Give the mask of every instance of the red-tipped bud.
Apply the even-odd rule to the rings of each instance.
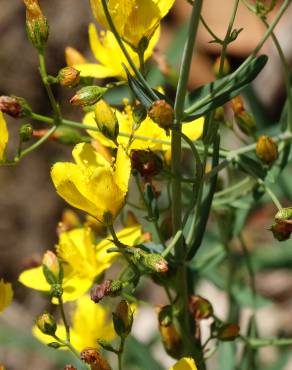
[[[107,88],[105,88],[97,86],[87,86],[77,91],[77,93],[70,99],[70,103],[73,105],[80,106],[88,106],[92,105],[96,103],[100,100],[107,90]]]

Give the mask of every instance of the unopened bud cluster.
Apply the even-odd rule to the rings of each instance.
[[[43,14],[39,4],[38,0],[24,0],[26,8],[26,27],[28,36],[33,46],[39,50],[43,49],[46,44],[49,34],[49,28],[48,23],[46,18]]]

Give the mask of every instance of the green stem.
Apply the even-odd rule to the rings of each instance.
[[[32,145],[29,147],[23,150],[19,153],[15,159],[17,161],[36,149],[49,139],[52,134],[56,131],[57,127],[55,126],[54,126],[50,128],[46,134]]]
[[[70,344],[70,327],[67,321],[64,309],[64,306],[62,297],[58,297],[59,308],[60,310],[62,321],[63,321],[66,333],[66,341],[67,345]]]
[[[158,100],[159,98],[158,97],[153,91],[145,79],[142,74],[136,66],[129,54],[117,30],[114,24],[107,6],[107,4],[106,0],[101,0],[103,8],[106,18],[111,30],[115,37],[117,42],[119,45],[128,62],[132,69],[135,74],[149,94],[154,100]]]
[[[266,191],[269,195],[271,199],[279,211],[280,210],[283,208],[280,202],[275,194],[271,189],[269,186],[267,186],[263,180],[259,178],[257,181],[258,181],[258,183],[264,187]]]
[[[40,74],[45,88],[51,105],[54,113],[54,122],[56,126],[60,123],[61,118],[61,114],[59,106],[55,99],[55,98],[50,85],[48,81],[48,76],[46,68],[44,53],[44,50],[40,50],[38,51],[39,59],[39,64]]]
[[[273,338],[275,337],[269,338],[251,338],[241,337],[240,339],[244,341],[247,345],[253,348],[257,348],[271,346],[291,346],[292,344],[292,338]]]
[[[287,94],[288,100],[288,119],[287,130],[291,132],[292,132],[292,92],[290,86],[290,67],[286,60],[286,59],[280,44],[277,38],[274,33],[272,31],[271,36],[273,41],[278,52],[280,60],[282,65]],[[266,20],[265,17],[261,17],[262,22],[264,23],[267,29],[269,29],[269,24]]]
[[[122,361],[124,349],[125,342],[125,338],[121,338],[120,346],[118,352],[118,369],[121,370],[122,370]]]
[[[151,211],[146,201],[145,197],[143,193],[139,179],[138,174],[135,176],[134,176],[138,191],[139,191],[140,196],[147,211],[148,215],[148,216],[153,224],[154,228],[155,229],[157,238],[164,248],[166,248],[165,242],[160,229],[158,222],[158,220],[154,219],[152,219],[152,216]]]
[[[172,156],[172,172],[175,176],[172,180],[172,215],[173,233],[175,234],[181,230],[182,226],[182,201],[181,196],[182,192],[180,179],[181,175],[181,137],[182,121],[188,80],[200,18],[203,0],[196,0],[193,5],[188,34],[183,54],[174,108],[174,126],[172,132],[172,140],[171,144]],[[205,366],[203,358],[203,354],[199,344],[194,338],[194,328],[191,319],[188,306],[188,286],[186,261],[187,251],[184,242],[183,237],[180,237],[176,243],[175,248],[175,253],[176,259],[180,264],[177,271],[176,290],[178,296],[177,303],[179,330],[183,340],[184,348],[184,355],[194,357],[196,361],[199,370],[204,370]]]

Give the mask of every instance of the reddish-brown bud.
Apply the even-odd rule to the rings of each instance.
[[[225,325],[219,329],[218,334],[218,339],[222,341],[232,341],[238,336],[240,331],[240,327],[236,324],[227,324]]]
[[[274,238],[281,242],[281,241],[285,241],[289,239],[291,235],[292,231],[292,223],[288,223],[285,221],[280,221],[276,223],[275,223],[270,227],[270,231],[272,231]]]
[[[110,366],[106,360],[100,353],[97,349],[93,348],[85,348],[80,354],[80,359],[90,365],[91,369],[92,370],[111,370]]]
[[[21,118],[30,116],[30,115],[32,111],[27,102],[22,98],[21,98],[14,96],[0,96],[0,110],[4,113],[9,115],[15,118]]]
[[[213,314],[213,308],[210,302],[206,299],[200,296],[196,296],[194,295],[190,297],[189,304],[190,310],[196,320],[206,319],[212,316]]]
[[[166,130],[168,130],[172,127],[174,118],[174,112],[173,107],[164,100],[158,100],[153,103],[153,104],[148,113],[150,118],[162,128]]]
[[[132,150],[130,155],[131,161],[132,169],[138,171],[141,175],[141,176],[149,178],[159,174],[163,167],[163,163],[159,156],[149,150]]]
[[[257,157],[261,159],[264,163],[270,164],[276,160],[278,156],[278,148],[276,143],[270,137],[266,136],[260,136],[257,142],[256,149],[256,153]]]

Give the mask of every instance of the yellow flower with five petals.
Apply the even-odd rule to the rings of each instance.
[[[112,340],[116,337],[113,326],[112,321],[108,319],[108,312],[102,305],[93,303],[88,295],[81,296],[76,303],[76,307],[72,314],[72,323],[70,329],[70,342],[77,351],[81,351],[88,347],[97,348],[97,339],[101,338],[108,341]],[[32,330],[34,335],[41,341],[46,344],[52,343],[52,337],[41,332],[35,324]],[[66,337],[66,331],[63,324],[58,324],[56,334],[59,338],[65,341]]]
[[[91,287],[96,278],[102,274],[106,269],[110,267],[119,254],[115,253],[107,253],[108,248],[115,247],[111,240],[105,239],[95,245],[93,239],[93,234],[90,228],[78,228],[61,233],[57,247],[56,245],[57,256],[63,261],[64,275],[62,286],[63,290],[63,302],[75,300],[86,293]],[[19,277],[19,281],[26,286],[30,288],[46,292],[50,292],[50,286],[47,282],[43,274],[43,268],[40,266],[23,271]],[[122,243],[131,246],[135,245],[139,240],[141,236],[141,227],[139,225],[131,227],[125,228],[118,232],[117,236]]]
[[[107,78],[112,77],[124,79],[127,79],[126,73],[122,65],[123,63],[131,72],[131,69],[127,60],[119,46],[112,32],[108,31],[100,31],[98,32],[94,24],[89,24],[89,37],[91,49],[94,56],[98,63],[93,63],[83,62],[80,64],[75,64],[74,67],[79,71],[82,77]],[[154,47],[158,40],[159,34],[159,30],[157,30],[150,42],[145,52],[144,57],[145,61],[150,57],[153,51]],[[125,46],[131,58],[137,67],[139,67],[139,57],[127,44]]]
[[[130,45],[135,49],[137,49],[141,40],[145,39],[149,42],[160,24],[161,19],[168,13],[175,0],[108,0],[108,9],[114,24],[120,36]],[[91,0],[91,6],[96,19],[104,28],[109,29],[108,23],[106,19],[101,0]]]
[[[117,153],[116,160],[114,165],[106,160],[103,156],[96,152],[90,144],[81,143],[76,145],[72,153],[74,159],[76,163],[66,163],[58,162],[52,167],[51,176],[58,194],[72,206],[82,210],[94,217],[101,223],[111,223],[117,215],[124,204],[126,194],[128,190],[128,184],[131,167],[130,160],[122,146],[119,146]]]

